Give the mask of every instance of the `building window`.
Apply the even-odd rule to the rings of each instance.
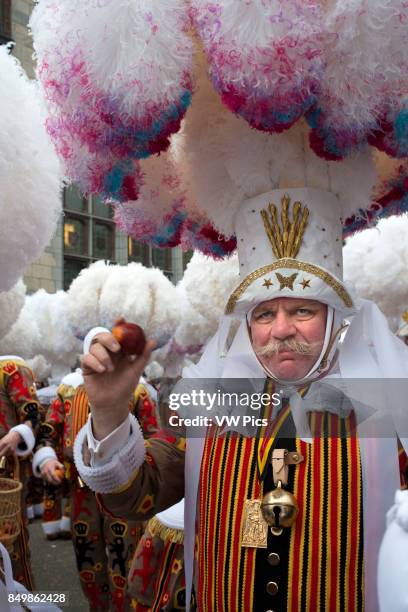
[[[128,260],[141,263],[146,267],[155,267],[160,268],[165,275],[171,280],[173,279],[172,260],[172,249],[168,248],[163,249],[153,248],[149,245],[137,241],[130,237],[128,237]]]
[[[100,259],[105,259],[115,263],[115,225],[113,221],[111,208],[95,197],[86,197],[74,186],[69,186],[64,191],[64,290],[68,289],[70,284],[82,269],[87,267],[93,262]]]
[[[64,188],[64,208],[73,211],[84,213],[88,213],[88,203],[87,198],[83,196],[80,192],[77,187],[72,185]]]
[[[138,241],[129,236],[128,239],[128,262],[137,262],[142,264],[147,267],[151,267],[151,250],[148,245]]]
[[[152,266],[159,268],[164,272],[166,276],[170,279],[172,278],[172,252],[170,248],[159,249],[154,247],[152,250]]]
[[[4,44],[11,41],[11,0],[0,0],[0,44]]]
[[[88,255],[88,223],[87,219],[76,218],[70,215],[66,215],[64,219],[64,249],[65,253],[81,255]]]
[[[93,224],[93,250],[92,255],[98,259],[114,260],[114,228],[108,224],[94,221]]]
[[[103,203],[102,199],[96,196],[92,196],[92,211],[93,215],[101,218],[112,219],[113,217],[113,208]]]

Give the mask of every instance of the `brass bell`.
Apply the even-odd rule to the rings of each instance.
[[[279,481],[276,489],[269,492],[264,495],[261,506],[262,513],[265,520],[271,528],[273,535],[281,535],[283,528],[291,527],[295,521],[299,510],[297,501],[293,494],[283,489],[281,481]]]

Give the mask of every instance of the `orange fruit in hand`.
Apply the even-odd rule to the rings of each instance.
[[[145,335],[143,329],[138,325],[124,321],[120,321],[113,327],[112,332],[113,335],[120,345],[124,354],[129,355],[140,355],[143,353],[146,343]]]
[[[54,468],[54,476],[59,479],[61,480],[64,478],[65,472],[64,468],[58,467],[58,466]]]

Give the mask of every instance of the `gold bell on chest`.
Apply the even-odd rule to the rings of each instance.
[[[289,528],[295,523],[299,510],[297,501],[293,494],[282,488],[282,482],[278,480],[277,488],[265,494],[262,501],[261,508],[262,514],[265,520],[270,527],[272,534],[278,536],[282,534],[284,528]]]

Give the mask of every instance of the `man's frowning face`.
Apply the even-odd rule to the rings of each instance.
[[[251,314],[250,329],[252,345],[262,365],[279,380],[294,381],[302,379],[310,370],[316,362],[321,352],[325,337],[327,313],[327,306],[319,301],[294,298],[278,298],[260,303]]]

